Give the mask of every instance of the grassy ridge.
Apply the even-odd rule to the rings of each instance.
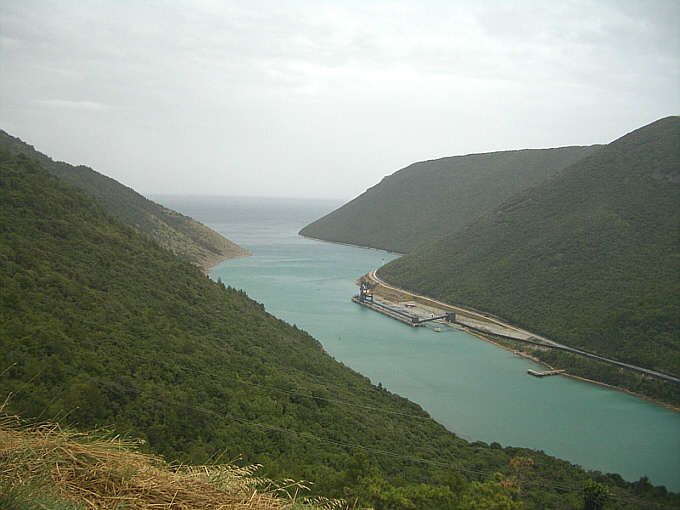
[[[490,499],[505,502],[500,508],[516,508],[521,504],[544,506],[576,506],[586,479],[594,478],[620,496],[674,503],[677,497],[642,480],[631,485],[615,475],[588,474],[576,467],[537,452],[465,442],[428,418],[419,406],[370,384],[369,380],[334,361],[311,336],[273,317],[243,293],[208,280],[200,270],[125,226],[79,190],[59,182],[34,161],[0,152],[0,182],[3,191],[0,203],[0,374],[0,396],[11,395],[8,411],[29,417],[56,418],[85,430],[103,425],[145,439],[147,449],[168,459],[203,464],[216,454],[264,465],[264,475],[314,481],[314,491],[332,497],[350,496],[378,508],[472,508]],[[518,493],[512,458],[531,456],[534,462],[522,472],[523,479],[536,481]],[[622,502],[616,508],[635,507]]]
[[[680,159],[680,117],[665,118],[618,139],[551,178],[519,194],[476,221],[421,250],[390,263],[379,270],[380,277],[393,284],[446,301],[487,311],[561,342],[627,362],[680,374]]]
[[[22,141],[0,130],[0,146],[13,154],[22,153],[37,161],[64,182],[82,188],[108,211],[128,225],[141,232],[176,254],[206,270],[223,260],[233,258],[248,256],[249,252],[193,219],[166,208],[147,199],[130,188],[85,166],[75,166],[62,162],[56,162]]]
[[[516,193],[542,180],[594,151],[598,146],[533,150],[510,151],[442,158],[413,164],[383,179],[380,183],[345,205],[302,229],[301,234],[312,238],[380,249],[397,253],[409,253],[438,239],[480,216]]]

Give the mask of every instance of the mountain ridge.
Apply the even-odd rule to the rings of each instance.
[[[220,455],[262,465],[265,476],[313,480],[315,494],[351,498],[352,503],[379,508],[391,500],[398,509],[469,508],[493,500],[503,508],[519,508],[524,500],[540,506],[575,505],[588,478],[604,484],[619,498],[641,497],[671,504],[679,497],[644,480],[630,484],[615,475],[587,472],[570,464],[530,450],[466,442],[436,423],[418,405],[371,384],[369,380],[332,359],[312,336],[270,315],[242,292],[206,278],[199,269],[111,216],[83,190],[64,183],[22,154],[13,157],[0,149],[0,182],[3,192],[0,202],[0,307],[0,389],[7,411],[35,419],[57,418],[86,430],[103,426],[145,440],[145,448],[169,461],[198,464]],[[533,458],[521,471],[525,480],[535,480],[537,485],[526,484],[520,496],[511,459]],[[633,508],[624,501],[617,508]],[[570,488],[556,490],[551,485]]]
[[[544,179],[600,147],[601,146],[575,146],[550,149],[528,149],[453,156],[414,163],[388,176],[359,196],[336,210],[304,227],[299,234],[309,238],[377,249],[399,254],[408,253],[438,239],[469,222],[521,190]]]
[[[63,181],[82,188],[108,211],[136,230],[145,234],[163,246],[207,271],[222,260],[250,256],[249,252],[193,219],[171,210],[146,198],[127,186],[86,166],[80,165],[76,166],[63,162],[56,162],[27,143],[0,130],[0,146],[13,154],[21,153],[40,162],[43,166]]]
[[[475,221],[422,249],[383,266],[377,272],[386,282],[448,302],[460,304],[489,312],[558,341],[623,361],[680,374],[680,298],[678,241],[680,237],[680,117],[668,117],[631,132],[554,175],[511,198]]]

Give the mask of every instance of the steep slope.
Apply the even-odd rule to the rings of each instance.
[[[680,374],[680,117],[669,117],[635,131],[606,146],[553,177],[515,196],[478,220],[419,251],[380,268],[379,276],[390,283],[447,301],[494,313],[522,326],[562,342],[624,361]]]
[[[587,474],[581,469],[533,451],[467,443],[428,418],[416,405],[371,384],[371,382],[330,358],[316,340],[266,313],[243,293],[207,279],[198,268],[180,259],[106,213],[81,190],[63,184],[24,155],[13,157],[0,150],[0,398],[9,403],[5,411],[21,413],[27,418],[57,419],[84,428],[111,426],[117,433],[131,433],[147,440],[147,448],[169,460],[203,463],[217,454],[225,460],[240,457],[247,463],[263,463],[266,475],[313,480],[315,491],[329,496],[346,495],[371,498],[419,498],[419,506],[409,505],[406,502],[391,508],[436,508],[477,497],[509,502],[503,508],[516,508],[511,459],[531,455],[534,464],[525,468],[521,476],[536,482],[522,493],[525,499],[545,506],[574,506],[587,477],[606,483],[619,495],[643,488],[647,498],[677,502],[677,496],[653,489],[646,481],[629,485],[614,475]],[[511,477],[502,484],[495,481],[495,471]]]
[[[85,166],[75,166],[62,162],[56,162],[22,141],[0,130],[0,146],[13,154],[23,153],[30,158],[38,160],[42,166],[51,172],[64,182],[82,188],[108,211],[128,225],[145,234],[176,254],[206,270],[223,260],[233,258],[248,256],[249,252],[193,219],[164,207],[147,199],[130,188]]]
[[[277,486],[252,476],[257,466],[238,468],[233,465],[211,465],[177,467],[156,456],[139,452],[139,442],[114,436],[101,431],[82,433],[62,429],[58,425],[50,423],[27,427],[18,420],[0,416],[0,508],[18,510],[59,510],[116,509],[153,510],[173,508],[187,510],[233,510],[237,508],[252,510],[291,510],[290,494],[300,489],[298,510],[330,510],[332,502],[324,501],[307,505],[304,499],[306,493],[299,484],[290,484],[289,490],[280,492]]]
[[[516,193],[542,180],[591,153],[597,146],[585,147],[568,147],[552,149],[511,151],[450,157],[413,164],[383,179],[380,183],[345,205],[302,229],[300,234],[312,238],[380,249],[397,253],[409,253],[438,239],[480,216]]]

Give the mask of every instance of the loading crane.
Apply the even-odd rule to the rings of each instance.
[[[444,315],[430,318],[422,319],[418,317],[413,317],[412,320],[414,324],[421,324],[427,322],[443,319],[449,323],[455,323],[456,321],[455,313],[447,313]]]
[[[360,289],[359,300],[361,302],[369,301],[373,302],[374,298],[373,293],[368,287],[365,282],[362,281],[360,285]]]

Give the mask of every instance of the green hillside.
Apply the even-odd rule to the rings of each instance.
[[[616,498],[612,508],[635,508],[637,504],[621,501],[640,498],[669,505],[680,505],[679,496],[652,487],[645,479],[630,485],[617,476],[591,473],[538,452],[463,441],[433,421],[418,406],[383,389],[329,357],[318,342],[299,329],[274,318],[242,292],[207,279],[200,270],[118,221],[81,190],[64,184],[27,157],[0,151],[0,394],[6,412],[20,413],[27,418],[53,419],[85,429],[103,426],[147,440],[145,448],[170,460],[201,464],[213,459],[263,464],[263,475],[311,480],[316,493],[348,499],[380,509],[571,507],[580,506],[581,491],[589,478],[606,485]],[[521,459],[532,457],[533,466]]]
[[[34,159],[64,182],[82,188],[108,211],[128,225],[150,237],[161,245],[205,270],[226,259],[248,256],[249,252],[193,219],[171,210],[149,200],[130,188],[85,166],[75,166],[62,162],[56,162],[22,141],[0,130],[0,146],[13,154],[23,153],[30,158]]]
[[[431,245],[380,268],[379,276],[388,282],[442,300],[490,312],[554,340],[627,362],[680,375],[680,117],[669,117],[632,132],[541,183],[513,197],[483,217]]]
[[[598,146],[584,147],[568,147],[551,149],[510,151],[442,158],[413,164],[385,178],[378,184],[347,204],[302,229],[301,235],[317,239],[368,247],[399,253],[409,253],[442,237],[485,213],[520,191],[542,180],[593,152]]]

